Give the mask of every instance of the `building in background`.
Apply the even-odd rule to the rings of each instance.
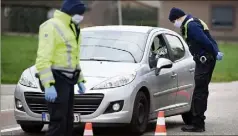
[[[3,0],[1,5],[2,15],[2,32],[14,32],[33,33],[37,33],[39,25],[48,19],[52,17],[55,9],[60,9],[63,0],[50,0],[46,1],[32,0],[29,3],[29,0],[20,0],[22,1],[14,0]],[[124,25],[139,25],[158,26],[158,6],[155,1],[121,1],[122,12],[123,16],[122,17]],[[117,1],[110,1],[82,0],[90,8],[85,14],[84,19],[81,24],[81,27],[93,26],[106,25],[119,25],[118,14]]]
[[[158,26],[158,13],[159,2],[157,1],[139,1],[134,0],[130,1],[125,0],[121,0],[122,20],[122,24],[125,25],[143,25],[154,26]],[[119,25],[118,7],[117,3],[118,4],[116,0],[112,1],[94,1],[92,5],[91,4],[91,9],[85,17],[84,22],[86,24],[89,26],[111,25]]]
[[[32,1],[26,0],[2,0],[1,3],[1,31],[6,32],[14,32],[33,33],[37,33],[39,29],[39,25],[44,22],[47,18],[48,11],[52,9],[53,8],[59,8],[62,4],[57,1],[53,0],[49,2],[36,0],[30,0]],[[7,11],[7,14],[3,14],[6,13]]]
[[[49,18],[52,17],[53,11],[56,9],[60,9],[60,8],[62,4],[62,0],[46,0],[48,1],[40,0],[2,0],[1,3],[1,31],[4,32],[10,32],[31,33],[38,33],[39,27],[40,23],[41,24]],[[93,0],[87,1],[89,0],[83,0],[86,5],[90,6],[94,1]]]
[[[158,22],[159,6],[159,1],[143,1],[137,0],[139,1],[121,1],[122,13],[123,26],[124,25],[139,25],[152,26],[156,27],[159,25]]]
[[[164,1],[154,0],[129,0],[121,0],[122,14],[122,19],[123,25],[142,25],[163,27],[174,30],[178,32],[180,31],[172,26],[174,25],[170,23],[168,19],[169,12],[172,7],[182,8],[185,12],[190,13],[206,22],[211,30],[211,34],[218,40],[234,41],[238,41],[238,1],[227,0],[223,0],[199,1],[192,0],[188,1],[174,1],[168,0]],[[47,2],[42,0],[2,0],[1,7],[1,31],[5,32],[6,31],[20,32],[33,33],[37,33],[39,25],[47,19],[52,16],[52,9],[60,9],[63,0],[47,0]],[[119,25],[117,0],[106,1],[92,0],[83,0],[83,1],[91,9],[85,13],[85,17],[82,23],[82,27],[92,26],[107,25]]]
[[[169,1],[161,1],[160,4],[160,14],[159,19],[160,25],[161,27],[165,27],[176,31],[179,32],[179,30],[173,27],[173,24],[169,23],[168,17],[170,9],[173,7],[177,7],[182,9],[187,13],[189,13],[197,17],[202,19],[203,21],[207,23],[207,24],[210,29],[212,35],[218,40],[234,41],[238,41],[238,1],[226,0],[221,1],[223,0],[213,1],[215,0],[207,1],[197,1],[193,0],[187,1],[173,1],[167,0]]]

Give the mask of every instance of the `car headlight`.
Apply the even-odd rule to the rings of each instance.
[[[136,72],[134,72],[134,73],[122,75],[114,77],[109,79],[94,87],[93,90],[104,89],[113,88],[120,87],[126,85],[130,83],[134,80],[136,76]]]
[[[32,81],[29,80],[31,79],[26,78],[28,77],[22,76],[21,77],[19,81],[20,84],[24,86],[35,88],[37,88],[36,84]]]

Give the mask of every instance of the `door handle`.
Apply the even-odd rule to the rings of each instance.
[[[178,75],[176,74],[174,74],[170,76],[173,78],[174,78]]]
[[[190,70],[189,68],[189,72],[191,72],[191,73],[195,71],[195,68],[191,68]]]

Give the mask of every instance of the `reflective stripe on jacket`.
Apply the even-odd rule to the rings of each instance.
[[[36,64],[35,64],[40,76],[40,79],[44,87],[49,87],[51,82],[52,83],[56,83],[55,82],[51,69],[53,69],[73,72],[76,69],[80,69],[79,60],[80,62],[80,58],[79,54],[80,52],[81,34],[76,39],[76,30],[75,25],[71,23],[71,16],[68,15],[58,10],[56,10],[53,18],[48,20],[41,25],[39,31],[39,38],[38,49],[37,53]],[[80,83],[84,80],[83,77],[82,72],[80,72],[81,74],[79,80]]]
[[[188,27],[188,23],[192,21],[195,21],[193,20],[195,19],[191,18],[188,20],[187,21],[184,26],[185,29],[184,38],[187,39]],[[205,22],[203,22],[200,18],[199,21],[200,21],[202,25],[204,30],[209,30],[209,29]]]

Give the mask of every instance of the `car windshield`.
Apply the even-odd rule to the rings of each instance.
[[[81,60],[111,61],[118,62],[132,62],[136,63],[141,61],[145,47],[145,43],[147,38],[147,34],[145,33],[131,32],[109,31],[85,31],[87,32],[82,32],[82,38],[81,49],[80,53]]]

